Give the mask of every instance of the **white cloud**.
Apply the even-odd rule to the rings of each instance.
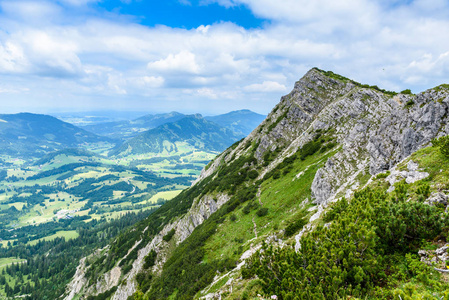
[[[163,77],[157,76],[145,76],[143,77],[138,79],[137,82],[143,86],[145,87],[156,88],[163,86],[163,85],[165,81]]]
[[[173,72],[179,73],[198,74],[200,69],[200,68],[196,61],[195,54],[189,51],[182,51],[176,54],[169,54],[166,58],[162,59],[152,62],[148,63],[148,69],[159,72],[164,73],[175,73]]]
[[[255,92],[283,92],[287,91],[287,90],[286,86],[277,82],[271,81],[264,81],[263,83],[259,84],[253,84],[249,85],[244,88],[246,91]]]
[[[0,42],[0,72],[9,72],[14,73],[23,72],[27,67],[28,63],[20,46],[10,42],[6,42],[3,46]]]
[[[40,24],[47,24],[54,20],[59,18],[61,10],[58,6],[50,2],[46,1],[14,1],[8,0],[0,2],[0,7],[3,14],[10,18],[13,18],[14,20],[23,22],[25,24],[31,24],[35,25]]]
[[[75,10],[96,0],[14,1],[0,1],[2,12],[0,16],[0,76],[3,90],[16,90],[19,85],[27,86],[30,90],[22,99],[29,99],[29,93],[38,101],[45,99],[49,104],[53,94],[69,99],[77,99],[84,104],[90,99],[99,107],[104,103],[117,103],[126,99],[133,108],[137,105],[175,109],[225,110],[246,107],[254,109],[262,107],[261,112],[268,112],[283,94],[309,69],[315,66],[336,72],[361,82],[378,85],[383,88],[400,90],[410,88],[417,91],[445,82],[449,76],[449,40],[444,38],[449,30],[449,4],[445,0],[401,2],[391,7],[391,1],[358,0],[333,1],[284,0],[280,3],[272,0],[204,0],[201,4],[217,3],[226,7],[244,5],[258,16],[272,20],[260,28],[246,29],[231,23],[206,24],[193,29],[172,28],[165,26],[147,27],[121,19],[93,17],[75,18],[66,10],[68,5]]]

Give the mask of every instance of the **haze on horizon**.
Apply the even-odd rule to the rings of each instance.
[[[118,0],[105,1],[93,0],[0,0],[0,102],[2,113],[30,112],[43,113],[114,110],[124,111],[201,113],[205,115],[212,115],[240,109],[249,109],[266,115],[283,95],[290,91],[297,80],[313,67],[330,70],[363,83],[374,84],[384,89],[398,91],[408,88],[418,92],[449,81],[449,2],[442,0],[429,1],[387,0],[308,1],[302,0],[271,1],[267,0],[172,0],[162,1]]]

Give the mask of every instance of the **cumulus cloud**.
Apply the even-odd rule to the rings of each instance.
[[[216,3],[228,8],[244,5],[256,15],[269,21],[259,28],[246,29],[230,22],[207,24],[191,29],[162,26],[147,27],[128,20],[96,17],[75,18],[68,12],[67,7],[79,8],[97,0],[14,1],[0,1],[2,13],[0,21],[0,74],[4,90],[19,90],[20,86],[30,86],[26,98],[31,94],[37,99],[50,99],[48,90],[72,99],[96,99],[94,105],[101,107],[103,98],[116,103],[125,99],[134,105],[182,110],[194,107],[205,111],[250,108],[267,113],[307,70],[315,66],[336,72],[361,82],[378,85],[382,88],[400,90],[407,88],[417,91],[445,82],[449,77],[449,40],[443,38],[449,31],[449,3],[443,0],[429,2],[424,0],[406,1],[366,0],[330,1],[285,0],[281,3],[269,0],[200,0],[201,5]],[[198,1],[177,0],[185,5],[197,5]],[[38,84],[34,83],[39,76],[45,79]]]
[[[256,84],[252,84],[245,87],[244,89],[251,92],[283,92],[287,91],[287,90],[286,86],[277,82],[271,81],[265,81],[262,83]]]
[[[6,42],[4,46],[0,42],[0,72],[7,73],[5,72],[18,73],[24,71],[27,67],[28,63],[24,55],[23,50],[20,46],[10,42]]]
[[[176,54],[169,54],[166,58],[152,62],[148,63],[148,69],[159,72],[164,73],[177,73],[198,74],[200,68],[196,61],[195,54],[189,51],[182,51]]]
[[[50,2],[46,1],[31,1],[33,0],[25,1],[14,1],[8,0],[0,2],[0,7],[3,14],[8,17],[16,21],[20,21],[24,24],[30,24],[37,25],[48,24],[52,21],[58,19],[61,13],[61,9],[56,5]]]

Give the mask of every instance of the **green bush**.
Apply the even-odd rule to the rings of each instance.
[[[440,151],[445,157],[449,157],[449,136],[444,136],[437,139],[433,139],[432,141],[432,145],[435,147],[439,147]]]
[[[252,209],[256,208],[258,205],[258,204],[254,202],[251,202],[249,203],[244,207],[242,211],[244,214],[248,214],[250,213]]]
[[[250,170],[247,175],[248,177],[248,178],[252,179],[252,180],[257,178],[259,175],[258,171],[256,170]]]
[[[169,242],[171,240],[175,233],[175,229],[171,229],[164,237],[163,235],[163,240],[167,242]]]
[[[157,255],[157,254],[154,249],[152,249],[149,254],[145,257],[144,262],[144,268],[147,269],[154,266]]]
[[[297,220],[296,220],[288,225],[285,230],[284,233],[285,236],[288,237],[292,236],[294,234],[304,227],[307,223],[306,219],[300,218]]]
[[[387,172],[380,173],[376,175],[376,179],[382,179],[387,177],[392,173],[389,171],[385,171]]]
[[[256,211],[257,216],[262,217],[268,214],[268,208],[264,207],[261,208]]]
[[[424,183],[420,185],[419,185],[417,189],[416,194],[421,195],[423,199],[427,199],[430,195],[430,187],[428,183]]]
[[[301,148],[300,155],[301,160],[305,160],[306,157],[312,155],[318,151],[321,147],[321,143],[322,142],[313,140],[307,143]]]
[[[410,255],[418,251],[422,239],[432,240],[440,235],[449,223],[446,214],[442,217],[437,208],[415,201],[398,201],[396,197],[389,197],[383,189],[373,190],[368,188],[355,193],[350,202],[342,199],[332,205],[331,210],[326,214],[326,218],[334,221],[327,227],[319,226],[301,238],[299,253],[290,247],[275,248],[266,244],[248,260],[242,271],[242,278],[251,278],[257,275],[260,280],[264,296],[275,295],[280,299],[339,299],[359,298],[363,299],[386,298],[392,299],[392,291],[384,290],[396,285],[399,280],[412,279],[428,285],[432,270]],[[443,291],[449,287],[439,283],[432,286]],[[404,262],[407,272],[400,271],[404,266]]]
[[[409,107],[414,105],[416,103],[414,101],[410,99],[410,100],[406,102],[406,106]]]
[[[400,94],[404,94],[411,95],[412,93],[410,89],[406,89],[402,91],[401,90]]]

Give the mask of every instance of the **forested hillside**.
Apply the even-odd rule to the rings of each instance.
[[[0,115],[0,155],[9,155],[15,157],[40,157],[50,152],[67,148],[73,148],[82,145],[88,145],[107,148],[114,145],[115,141],[105,137],[99,136],[68,123],[59,120],[51,116],[27,113],[20,113],[18,114],[4,114]]]

